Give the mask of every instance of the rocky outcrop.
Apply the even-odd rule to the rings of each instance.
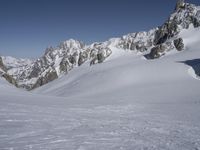
[[[164,54],[174,48],[173,44],[172,46],[172,42],[167,42],[156,46],[152,48],[150,53],[144,56],[148,59],[154,59],[159,58],[164,55],[166,55]]]
[[[30,90],[34,89],[48,83],[58,78],[57,73],[54,71],[50,71],[46,73],[45,74],[45,75],[39,78],[32,88]]]
[[[108,49],[108,52],[107,50],[103,51],[99,51],[97,55],[98,64],[99,63],[103,63],[106,59],[108,57],[112,54],[112,51]]]
[[[91,49],[90,52],[90,58],[91,62],[90,60],[90,65],[95,65],[93,64],[101,63],[105,61],[107,57],[109,57],[112,53],[111,49],[107,47],[104,43],[96,43],[92,45],[93,46],[89,48]]]
[[[158,58],[162,55],[165,50],[165,48],[162,44],[160,45],[159,45],[155,47],[152,48],[150,54],[149,53],[149,58],[152,59]]]
[[[78,66],[80,66],[88,60],[89,56],[89,52],[87,51],[83,51],[85,52],[80,52],[78,62]]]
[[[178,11],[180,9],[184,9],[185,7],[185,0],[178,0],[176,6],[175,10]]]
[[[2,76],[4,78],[10,83],[17,87],[18,87],[17,81],[11,76],[6,73],[3,73]]]
[[[0,55],[0,68],[4,71],[6,71],[7,70],[3,63],[2,57]]]
[[[166,54],[164,53],[170,49],[166,48],[163,51],[162,45],[170,45],[166,43],[172,42],[172,39],[178,36],[178,35],[182,29],[188,29],[190,25],[192,25],[196,28],[200,26],[200,11],[195,5],[183,2],[185,1],[183,0],[179,0],[176,5],[176,6],[175,10],[166,22],[155,31],[155,35],[154,40],[153,42],[154,46],[151,50],[150,54],[147,56],[151,58],[151,59],[158,58],[163,55]],[[173,44],[178,51],[180,51],[184,49],[184,46],[183,39],[179,38],[175,40],[174,39]],[[171,47],[171,51],[173,49],[172,45]]]
[[[3,63],[2,57],[0,57],[0,76],[7,80],[8,82],[16,86],[17,88],[18,86],[17,81],[11,76],[7,73],[7,69]]]
[[[152,45],[153,47],[153,40],[155,35],[155,31],[158,29],[153,29],[148,32],[141,32],[129,34],[125,36],[124,36],[117,41],[116,47],[127,50],[143,52],[148,50]]]
[[[175,47],[178,51],[182,51],[184,49],[184,45],[183,40],[182,38],[177,38],[179,39],[174,40],[174,45]]]
[[[158,45],[164,43],[169,39],[173,37],[178,34],[178,27],[177,23],[174,20],[166,22],[163,26],[159,27],[159,28],[155,33],[154,45]]]
[[[75,58],[74,57],[70,57],[70,59],[63,58],[61,62],[60,63],[60,68],[59,66],[60,72],[61,73],[67,73],[71,70],[73,66],[76,62]]]

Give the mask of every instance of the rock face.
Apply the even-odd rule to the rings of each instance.
[[[89,47],[90,51],[90,56],[91,62],[90,60],[90,65],[95,65],[93,64],[102,63],[105,59],[106,61],[106,58],[110,56],[112,53],[111,49],[108,47],[107,43],[95,43],[93,44]]]
[[[0,68],[4,71],[6,71],[6,68],[3,63],[2,58],[0,55]]]
[[[3,73],[1,76],[4,78],[10,83],[17,87],[18,87],[17,81],[11,76],[6,73]]]
[[[174,48],[173,44],[171,43],[173,42],[167,42],[156,46],[152,48],[149,54],[148,54],[144,56],[148,59],[154,59],[159,58],[164,55],[166,54],[164,53],[166,53]]]
[[[162,44],[160,45],[159,45],[155,47],[152,48],[151,51],[149,55],[151,59],[159,58],[165,50],[165,48]]]
[[[179,39],[174,40],[174,45],[175,47],[178,51],[182,51],[184,49],[184,45],[183,40],[182,38],[177,38]]]
[[[139,52],[143,54],[147,54],[145,58],[151,59],[155,59],[160,57],[164,55],[169,51],[175,48],[179,51],[184,50],[184,45],[183,40],[179,38],[179,34],[182,29],[188,29],[192,24],[195,28],[200,27],[200,7],[184,2],[184,0],[179,0],[174,11],[167,20],[164,24],[157,28],[151,30],[147,32],[141,32],[133,33],[123,36],[119,38],[114,38],[104,42],[94,43],[90,45],[87,45],[79,41],[71,39],[63,42],[56,47],[50,47],[46,49],[44,55],[38,59],[33,61],[31,60],[17,59],[5,57],[2,60],[0,56],[0,67],[6,73],[5,78],[10,82],[17,85],[18,87],[23,88],[30,90],[39,87],[64,75],[71,71],[73,68],[78,67],[82,65],[87,62],[90,65],[94,65],[100,63],[102,63],[113,53],[112,50],[117,49],[121,49],[125,51],[132,51]]]
[[[4,78],[10,83],[16,86],[17,88],[18,86],[17,81],[11,76],[7,73],[7,69],[3,63],[2,57],[0,57],[0,76]]]
[[[161,45],[168,43],[172,43],[173,41],[175,48],[179,51],[180,51],[184,49],[184,44],[182,39],[181,38],[175,39],[177,40],[172,41],[172,38],[177,37],[181,30],[182,29],[188,29],[190,25],[192,25],[196,28],[200,26],[200,12],[199,7],[196,7],[195,5],[183,2],[185,1],[183,0],[179,0],[176,5],[175,11],[171,15],[167,21],[155,31],[155,37],[153,42],[154,48],[152,48],[150,53],[148,56],[148,58],[155,59],[153,58],[158,58],[163,55],[164,55],[168,48],[164,49],[166,50],[161,49]],[[173,49],[173,46],[171,46],[171,49]],[[162,55],[159,54],[162,53]],[[162,51],[164,52],[159,52]]]
[[[185,7],[185,0],[178,0],[176,6],[175,11],[176,9],[176,11],[180,9],[184,9]]]
[[[17,82],[19,87],[22,88],[29,90],[39,87],[52,81],[65,74],[66,74],[75,67],[81,66],[81,65],[87,61],[90,61],[90,64],[102,63],[107,57],[109,57],[112,52],[107,46],[105,43],[97,43],[87,46],[81,42],[71,39],[70,40],[63,42],[56,47],[54,47],[56,48],[50,47],[45,50],[45,54],[40,58],[25,65],[19,66],[21,65],[16,65],[13,70],[13,66],[9,64],[9,61],[7,61],[7,65],[10,66],[8,70],[8,72]],[[6,61],[9,58],[5,58],[5,63]],[[15,62],[19,62],[19,60],[15,60]]]
[[[78,66],[80,66],[85,62],[88,60],[89,56],[90,55],[86,52],[88,51],[83,51],[85,52],[80,52],[78,62]]]
[[[137,51],[142,52],[147,51],[147,49],[149,49],[152,45],[153,47],[153,40],[155,35],[155,31],[158,29],[153,29],[148,32],[141,32],[129,34],[119,39],[116,45],[116,47],[127,50]]]
[[[39,87],[52,81],[58,78],[57,73],[54,71],[50,72],[47,72],[45,75],[45,76],[40,77],[37,81],[32,88],[33,89]]]

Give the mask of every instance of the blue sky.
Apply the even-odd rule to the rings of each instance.
[[[36,58],[42,55],[46,47],[59,45],[58,44],[63,41],[72,38],[83,41],[88,44],[97,41],[104,41],[112,37],[117,37],[132,32],[147,30],[161,25],[168,17],[175,7],[176,0],[0,0],[0,55],[8,55],[16,57],[23,57]],[[188,2],[200,4],[200,0],[188,0]]]

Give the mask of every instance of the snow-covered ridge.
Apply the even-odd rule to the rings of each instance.
[[[9,56],[2,56],[2,58],[3,62],[7,69],[8,68],[9,69],[21,67],[28,65],[30,65],[33,61],[29,59],[19,59]]]
[[[153,59],[158,58],[166,54],[175,48],[180,51],[184,48],[184,42],[178,34],[184,29],[188,29],[191,24],[197,29],[200,25],[200,10],[198,6],[181,1],[178,2],[175,10],[168,19],[163,25],[159,27],[146,32],[131,33],[120,38],[113,38],[109,40],[104,42],[94,43],[90,45],[87,45],[82,42],[72,39],[65,41],[61,43],[56,47],[50,47],[46,49],[44,55],[38,59],[34,61],[22,59],[17,59],[10,57],[2,57],[3,59],[4,65],[7,69],[7,73],[17,81],[18,87],[24,88],[30,90],[41,86],[62,76],[67,73],[74,68],[80,66],[86,62],[87,62],[91,65],[104,62],[108,57],[116,53],[115,51],[121,50],[122,51],[131,51],[138,52],[142,54],[150,53],[147,58]]]

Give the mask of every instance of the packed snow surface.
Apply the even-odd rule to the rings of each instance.
[[[157,60],[147,60],[141,55],[133,53],[119,52],[118,49],[113,49],[114,55],[104,63],[90,67],[86,64],[73,70],[67,75],[48,84],[30,93],[19,90],[11,86],[4,80],[0,80],[0,150],[27,150],[31,149],[36,150],[56,150],[60,149],[65,150],[200,150],[200,81],[195,79],[188,73],[190,68],[185,62],[189,60],[194,60],[200,57],[200,33],[199,29],[191,29],[189,30],[183,30],[180,35],[183,39],[186,46],[184,51],[174,54],[169,54]]]

